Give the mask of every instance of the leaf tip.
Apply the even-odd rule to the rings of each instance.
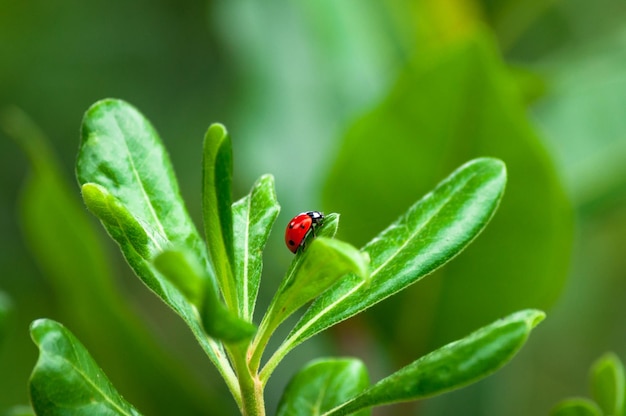
[[[546,315],[544,311],[538,310],[533,309],[528,311],[528,316],[526,320],[531,329],[534,328],[546,318]]]
[[[39,345],[42,338],[45,334],[52,330],[58,329],[63,326],[59,323],[50,319],[45,318],[41,318],[33,321],[30,325],[29,329],[31,338],[35,344]]]
[[[81,186],[81,192],[84,203],[91,212],[99,218],[107,218],[109,214],[109,210],[107,204],[107,198],[109,195],[108,191],[103,187],[97,184],[88,182]]]
[[[202,318],[202,325],[207,335],[230,344],[238,343],[249,340],[256,333],[257,329],[255,325],[240,318],[221,305],[214,305],[203,308],[205,309]]]
[[[527,327],[529,331],[534,328],[545,319],[546,315],[543,311],[536,309],[524,309],[526,310],[521,310],[510,315],[502,320],[508,322],[513,322],[524,323]]]
[[[90,116],[104,108],[119,107],[132,107],[132,105],[125,101],[121,99],[110,97],[101,99],[92,104],[86,111],[85,116]]]
[[[467,165],[474,165],[478,164],[483,166],[484,168],[494,172],[501,175],[506,176],[507,172],[506,163],[501,159],[495,157],[485,156],[483,157],[476,158],[468,162]]]
[[[207,139],[209,137],[214,139],[220,142],[227,138],[228,136],[228,132],[226,128],[223,124],[219,123],[214,123],[209,126],[209,127],[206,134]]]
[[[601,366],[612,365],[610,366],[616,365],[620,365],[621,367],[621,361],[617,354],[611,351],[608,351],[601,356],[595,361],[594,366]]]
[[[319,236],[334,238],[338,230],[340,214],[336,213],[330,213],[325,215],[323,224],[318,233]]]
[[[90,106],[85,112],[81,126],[81,138],[82,136],[84,141],[93,127],[93,121],[98,119],[103,114],[111,111],[111,109],[120,109],[125,108],[137,112],[134,106],[123,100],[115,98],[105,98],[97,101]]]

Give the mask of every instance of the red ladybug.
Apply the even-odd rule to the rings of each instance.
[[[322,225],[324,218],[323,213],[316,211],[307,211],[309,212],[300,213],[291,220],[287,226],[285,234],[285,242],[290,251],[296,253],[299,248],[305,246],[306,241],[311,234],[315,235],[315,230]]]

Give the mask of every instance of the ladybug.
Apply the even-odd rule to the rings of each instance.
[[[305,242],[312,233],[314,237],[317,228],[322,225],[324,218],[323,213],[316,211],[309,211],[296,215],[288,224],[285,233],[285,242],[290,251],[296,253],[299,248],[305,246]]]

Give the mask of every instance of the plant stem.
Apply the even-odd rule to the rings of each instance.
[[[231,348],[232,353],[231,355],[238,379],[241,392],[242,410],[244,416],[265,416],[264,395],[264,386],[257,373],[249,368],[246,356],[247,348],[243,345],[236,345]]]

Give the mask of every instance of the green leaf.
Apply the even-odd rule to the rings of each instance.
[[[150,231],[150,241],[144,241],[145,246],[138,250],[139,254],[148,253],[152,256],[162,249],[162,245],[167,242],[177,246],[188,247],[208,269],[208,264],[205,245],[199,235],[184,206],[168,155],[152,125],[132,106],[120,100],[108,99],[97,102],[86,112],[81,131],[82,137],[77,162],[77,176],[80,184],[93,183],[99,185],[113,195],[142,226]]]
[[[419,359],[377,383],[346,403],[326,413],[326,415],[345,415],[363,409],[397,402],[417,400],[443,393],[465,386],[491,374],[508,362],[519,350],[527,339],[531,331],[545,316],[543,312],[535,310],[524,310],[508,316],[480,329],[466,337],[443,347]]]
[[[593,365],[590,371],[590,388],[592,396],[604,413],[611,416],[623,416],[625,401],[626,389],[624,369],[623,365],[618,356],[613,353],[607,353],[598,359]]]
[[[435,190],[417,202],[402,216],[362,249],[371,258],[370,271],[371,277],[369,283],[353,279],[344,279],[317,299],[301,319],[269,363],[268,371],[293,347],[317,333],[372,306],[376,303],[414,283],[458,254],[482,231],[493,215],[503,194],[506,181],[506,171],[503,163],[497,159],[481,158],[465,164],[437,186]]]
[[[294,375],[286,387],[278,407],[277,416],[313,416],[320,415],[344,402],[365,390],[369,384],[369,379],[366,367],[360,360],[349,358],[341,359],[322,359],[314,360]],[[367,410],[355,413],[360,416],[365,416],[370,413]]]
[[[233,279],[234,257],[232,199],[232,152],[231,141],[224,126],[220,124],[214,124],[209,127],[205,135],[203,147],[203,188],[202,205],[205,235],[211,259],[216,271],[218,281],[228,307],[234,308],[237,306],[237,289]]]
[[[265,175],[257,180],[249,194],[233,204],[232,208],[234,241],[235,271],[234,275],[237,288],[238,308],[244,320],[252,321],[262,270],[262,254],[273,224],[281,208],[276,199],[273,176]]]
[[[31,324],[31,337],[40,350],[40,355],[30,379],[31,400],[36,413],[42,415],[65,415],[69,412],[73,415],[140,415],[135,408],[123,399],[84,347],[72,333],[60,324],[52,320],[40,319]]]
[[[98,216],[110,235],[116,240],[129,264],[144,283],[185,320],[204,350],[223,376],[236,400],[241,400],[235,376],[228,362],[222,345],[207,337],[197,310],[170,281],[157,271],[152,261],[154,256],[169,247],[183,248],[192,254],[201,267],[211,276],[209,283],[217,290],[212,267],[208,260],[206,247],[199,235],[184,206],[169,158],[154,128],[135,108],[121,100],[107,99],[96,103],[86,112],[82,127],[82,138],[77,161],[77,175],[87,207]]]
[[[92,183],[86,183],[81,188],[83,200],[90,211],[101,220],[114,240],[118,242],[124,252],[132,253],[136,263],[141,263],[141,259],[148,259],[161,252],[169,245],[165,237],[157,231],[142,223],[129,212],[125,205],[109,192],[105,187]],[[158,279],[145,282],[158,294],[160,289]]]
[[[553,408],[550,413],[550,416],[604,416],[597,404],[590,400],[583,398],[571,398],[563,401]]]

